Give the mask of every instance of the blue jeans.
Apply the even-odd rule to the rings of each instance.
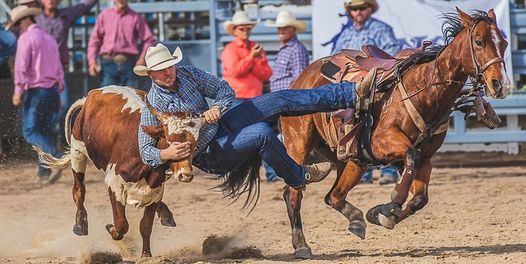
[[[56,87],[48,89],[41,88],[29,89],[26,93],[23,112],[22,131],[23,136],[29,144],[38,146],[44,150],[42,151],[49,153],[55,157],[59,157],[62,155],[56,149],[53,142],[53,124],[54,126],[53,118],[54,114],[59,110],[59,95]],[[43,167],[39,165],[39,176],[44,176],[41,172],[47,170]]]
[[[381,177],[387,176],[392,177],[396,180],[398,177],[398,172],[396,168],[397,167],[385,167],[381,168]],[[370,182],[374,181],[373,180],[372,177],[373,177],[372,173],[373,169],[372,167],[369,167],[363,175],[362,174],[361,181]]]
[[[315,89],[303,90],[284,90],[266,94],[242,103],[226,112],[219,121],[219,129],[214,139],[208,144],[208,148],[194,157],[194,164],[202,170],[214,173],[224,173],[234,169],[254,156],[258,155],[280,175],[288,185],[294,187],[303,185],[306,181],[304,168],[298,164],[288,155],[284,146],[267,122],[271,121],[281,115],[298,116],[318,112],[333,111],[344,108],[354,107],[355,89],[354,83],[344,83],[340,84],[330,84]]]
[[[9,56],[13,56],[15,54],[16,48],[16,41],[17,41],[16,37],[12,32],[8,31],[7,31],[2,27],[0,25],[0,64],[2,64],[6,61]]]
[[[130,86],[136,88],[138,87],[138,79],[133,70],[134,64],[130,61],[121,64],[117,64],[112,61],[114,60],[102,59],[101,72],[102,70],[102,77],[101,86],[114,85],[126,86]]]

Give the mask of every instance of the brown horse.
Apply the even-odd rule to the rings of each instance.
[[[443,143],[446,135],[446,131],[438,132],[430,127],[437,127],[447,121],[456,100],[461,94],[462,88],[469,77],[473,77],[486,88],[486,93],[495,98],[505,98],[509,92],[510,82],[505,72],[505,66],[502,57],[507,45],[496,23],[495,13],[491,10],[487,12],[476,11],[471,16],[457,9],[457,15],[453,14],[445,15],[444,34],[446,45],[436,49],[413,55],[405,62],[411,64],[388,91],[376,94],[372,110],[374,121],[371,137],[371,150],[376,160],[385,165],[389,164],[397,166],[402,175],[391,194],[391,201],[371,208],[367,214],[367,221],[391,229],[398,223],[424,207],[428,201],[428,186],[432,169],[431,158]],[[337,164],[337,179],[325,198],[325,203],[344,215],[350,221],[349,230],[361,238],[365,238],[366,224],[361,210],[345,200],[347,194],[359,181],[367,166],[364,162],[341,162],[327,146],[319,143],[328,140],[322,120],[323,112],[299,117],[282,117],[281,124],[285,145],[291,157],[301,164],[305,164],[309,152],[315,148],[328,159]],[[311,258],[312,254],[303,234],[300,212],[303,191],[285,186],[284,195],[292,230],[292,242],[295,249],[295,256],[299,258]],[[310,65],[291,86],[291,89],[316,87],[329,83],[320,73],[321,58]],[[414,115],[404,101],[410,101],[425,126],[417,125]],[[405,206],[409,191],[414,195]]]

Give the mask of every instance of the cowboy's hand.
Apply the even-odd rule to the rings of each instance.
[[[92,64],[94,65],[89,65],[89,74],[94,77],[96,77],[100,71],[100,70],[97,64]]]
[[[160,150],[160,154],[161,160],[165,161],[170,160],[180,160],[185,158],[189,156],[190,152],[190,143],[188,142],[180,143],[182,142],[173,142],[168,148]]]
[[[12,102],[15,107],[17,107],[21,104],[22,98],[22,94],[17,94],[15,93],[12,98]]]
[[[261,56],[263,49],[261,45],[258,44],[254,46],[251,50],[251,56],[257,58],[261,57]]]
[[[213,106],[213,107],[206,111],[202,114],[202,118],[209,124],[217,122],[220,118],[221,114],[220,108],[217,106]]]

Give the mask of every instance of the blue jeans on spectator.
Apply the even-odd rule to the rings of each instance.
[[[398,177],[398,172],[396,167],[384,167],[382,168],[381,169],[381,176],[379,177],[391,177],[396,181]],[[372,182],[373,180],[373,176],[372,174],[373,168],[371,167],[370,166],[362,176],[361,181],[364,182]]]
[[[59,110],[59,95],[56,87],[47,89],[39,88],[30,89],[26,92],[23,111],[22,132],[24,138],[29,144],[39,146],[45,152],[49,153],[58,159],[61,155],[56,149],[53,142],[53,128],[54,124],[53,120],[54,114]],[[40,165],[39,166],[38,176],[49,176],[50,170]]]
[[[215,137],[204,151],[197,153],[194,159],[194,164],[202,170],[213,173],[225,173],[234,169],[257,154],[280,175],[289,186],[296,187],[306,183],[304,168],[298,164],[288,155],[284,146],[272,129],[268,122],[275,121],[280,115],[291,116],[298,116],[318,112],[327,112],[345,108],[354,107],[355,89],[355,83],[342,83],[340,84],[330,84],[315,89],[301,90],[284,90],[266,94],[244,102],[224,113],[219,122],[219,129]]]
[[[4,64],[9,57],[9,56],[13,56],[15,54],[16,48],[16,41],[17,41],[16,37],[12,32],[8,31],[6,31],[1,25],[0,28],[0,64]]]
[[[101,86],[113,85],[128,86],[138,88],[138,79],[133,70],[134,65],[131,61],[127,61],[121,64],[116,64],[113,60],[105,59],[101,59],[101,69],[102,77]]]

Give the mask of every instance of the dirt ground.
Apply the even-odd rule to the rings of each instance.
[[[0,165],[0,263],[107,263],[121,259],[129,263],[170,263],[175,262],[224,263],[236,262],[251,263],[278,263],[294,261],[288,219],[282,198],[281,184],[262,184],[262,195],[256,209],[249,215],[240,210],[241,203],[229,204],[231,200],[223,199],[220,193],[208,190],[216,184],[201,172],[190,184],[179,183],[172,179],[167,183],[164,200],[174,212],[177,228],[163,227],[156,219],[152,236],[152,252],[155,258],[139,260],[141,245],[138,224],[143,211],[128,207],[127,213],[131,228],[123,241],[112,241],[103,226],[112,222],[111,210],[103,177],[91,167],[88,172],[86,206],[88,211],[89,233],[88,237],[78,237],[71,232],[76,208],[71,198],[72,177],[68,171],[55,185],[43,186],[35,183],[36,170],[32,164],[24,163],[15,165]],[[424,209],[391,230],[369,224],[365,241],[347,232],[348,222],[344,217],[323,203],[323,197],[334,181],[334,174],[321,183],[309,185],[304,197],[302,218],[306,237],[316,258],[303,262],[310,263],[526,263],[526,167],[516,167],[457,169],[434,169],[430,189],[430,202]],[[392,186],[380,186],[376,184],[358,185],[348,196],[348,200],[365,212],[374,205],[387,202]],[[210,235],[214,235],[220,252],[212,255],[202,255],[202,244]]]

